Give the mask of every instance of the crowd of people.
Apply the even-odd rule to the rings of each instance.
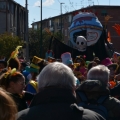
[[[61,55],[61,59],[55,59],[54,56],[48,56],[45,58],[41,58],[34,56],[30,62],[20,61],[18,57],[12,58],[8,62],[4,60],[0,60],[0,116],[0,120],[46,120],[78,120],[120,120],[120,82],[119,84],[120,78],[120,57],[106,58],[104,60],[100,60],[98,57],[94,57],[93,61],[86,61],[85,59],[86,57],[82,55],[78,56],[73,60],[71,57],[71,53],[67,52]]]

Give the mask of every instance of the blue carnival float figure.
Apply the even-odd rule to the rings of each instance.
[[[94,55],[100,59],[101,60],[105,59],[106,57],[110,57],[106,49],[106,45],[108,45],[108,43],[106,34],[106,30],[95,15],[94,13],[85,12],[81,12],[73,17],[72,23],[69,30],[70,36],[70,42],[72,43],[72,47],[70,47],[62,43],[57,40],[55,40],[53,41],[54,47],[55,58],[58,58],[62,53],[66,52],[70,52],[72,56],[73,60],[76,56],[80,55],[84,55],[86,56],[86,60],[93,60]]]

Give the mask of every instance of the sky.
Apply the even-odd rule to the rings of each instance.
[[[48,18],[56,16],[61,14],[60,3],[64,3],[62,5],[62,12],[64,15],[64,13],[73,11],[79,9],[83,7],[95,5],[116,5],[120,6],[120,0],[42,0],[42,18],[43,20]],[[31,27],[31,24],[34,22],[40,21],[41,19],[41,13],[40,9],[41,10],[40,6],[41,0],[27,0],[28,2],[29,18],[29,27]],[[24,7],[25,7],[25,4],[26,0],[13,0],[18,3]]]

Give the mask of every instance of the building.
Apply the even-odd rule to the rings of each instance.
[[[23,40],[25,40],[25,27],[26,11],[25,7],[24,7],[17,3],[13,0],[0,0],[0,34],[6,32],[8,32],[12,34],[12,35],[16,35],[20,37]]]
[[[61,21],[61,15],[60,15],[46,19],[42,21],[42,26],[43,28],[41,29],[48,28],[53,32],[57,32],[61,30],[61,25],[62,27],[62,32],[64,36],[64,40],[67,45],[69,42],[69,28],[71,24],[73,16],[76,14],[78,14],[80,12],[91,12],[95,13],[98,18],[103,25],[104,27],[105,23],[105,16],[108,15],[112,17],[108,22],[106,27],[110,34],[111,38],[111,42],[112,42],[115,49],[115,51],[116,51],[120,52],[120,48],[119,46],[120,40],[120,36],[118,36],[116,32],[113,28],[114,25],[116,24],[120,24],[120,6],[110,6],[96,5],[92,5],[94,6],[89,6],[85,8],[82,8],[78,10],[63,14],[62,15],[62,24]],[[37,22],[32,23],[32,28],[35,29],[39,29],[40,27],[41,22],[39,21]]]

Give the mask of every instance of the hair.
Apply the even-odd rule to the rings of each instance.
[[[0,89],[0,120],[16,120],[16,118],[17,108],[15,103],[11,97],[10,97],[8,93],[1,88]]]
[[[38,76],[38,85],[39,91],[42,87],[43,88],[47,87],[52,86],[60,88],[64,88],[73,90],[73,88],[74,88],[76,84],[75,85],[76,81],[74,75],[72,71],[68,66],[63,64],[64,63],[57,62],[53,62],[55,63],[50,63],[45,67],[43,69],[39,75]]]
[[[117,63],[112,63],[114,64],[111,64],[107,66],[109,68],[107,69],[112,68],[113,68],[114,71],[117,71],[118,65]]]
[[[6,69],[7,66],[7,62],[5,61],[0,61],[0,64],[3,64]]]
[[[39,72],[40,73],[45,66],[49,64],[50,63],[44,60],[41,60],[43,61],[38,62],[38,66],[40,67]]]
[[[106,84],[106,86],[109,80],[110,71],[106,66],[102,65],[98,65],[94,67],[89,70],[87,74],[87,79],[94,80],[100,80],[101,82]]]
[[[4,88],[5,89],[7,89],[9,87],[10,83],[10,82],[14,82],[15,83],[19,81],[19,77],[20,78],[24,76],[19,72],[15,72],[15,73],[11,75],[12,74],[8,74],[7,78],[6,76],[5,78],[6,74],[7,73],[3,73],[0,77],[0,86]]]
[[[93,67],[93,63],[94,63],[98,64],[94,61],[91,61],[88,65],[88,71]]]
[[[19,72],[20,70],[20,68],[21,64],[18,58],[12,58],[9,60],[8,67],[11,67],[11,69],[16,68]]]

